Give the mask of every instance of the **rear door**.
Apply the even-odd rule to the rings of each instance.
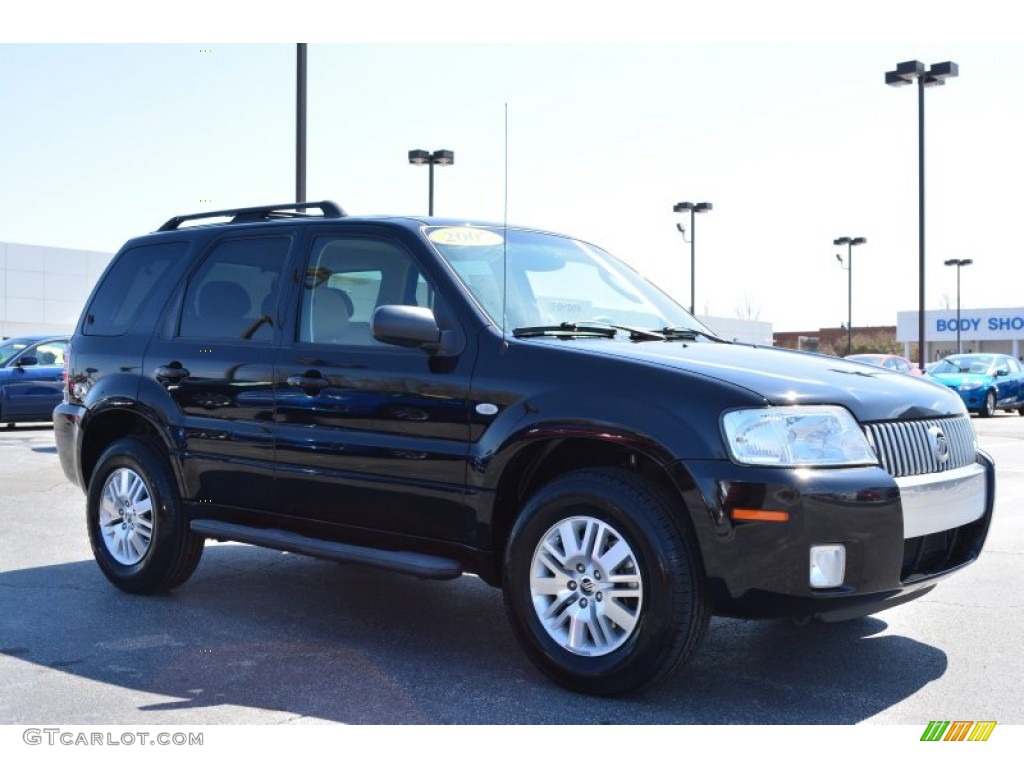
[[[215,241],[179,290],[159,331],[147,350],[144,365],[147,386],[161,388],[167,397],[146,399],[150,402],[163,402],[169,411],[160,420],[175,426],[187,497],[219,507],[266,510],[272,507],[274,449],[272,379],[274,357],[280,337],[278,306],[282,278],[294,239],[290,232],[269,235],[224,237]]]

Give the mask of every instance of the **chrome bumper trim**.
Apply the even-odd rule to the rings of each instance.
[[[980,519],[984,514],[987,507],[987,487],[985,467],[978,463],[939,474],[930,474],[896,478],[896,482],[901,491],[905,539],[918,537],[962,526]]]

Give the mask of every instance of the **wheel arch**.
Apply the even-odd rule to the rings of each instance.
[[[670,503],[676,524],[685,527],[698,543],[704,539],[696,532],[694,501],[697,489],[693,479],[678,462],[671,465],[655,450],[641,448],[633,443],[594,436],[577,436],[534,440],[522,446],[503,468],[495,493],[491,519],[491,546],[497,561],[504,550],[515,522],[525,502],[541,488],[559,476],[577,470],[603,468],[621,468],[641,476]],[[487,578],[497,586],[501,586],[501,568]],[[703,558],[699,545],[696,553],[703,572]]]
[[[88,429],[83,429],[83,438],[80,450],[82,478],[87,489],[100,458],[109,445],[124,437],[134,435],[148,435],[158,439],[169,448],[165,437],[154,421],[148,418],[137,409],[119,405],[94,410],[90,415],[88,422]]]

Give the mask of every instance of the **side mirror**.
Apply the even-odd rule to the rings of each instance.
[[[35,356],[31,355],[27,355],[18,359],[15,363],[16,367],[22,367],[33,366],[38,365],[38,360]]]
[[[442,330],[438,325],[433,313],[429,308],[398,305],[384,305],[376,309],[371,319],[371,328],[374,338],[382,342],[399,346],[421,348],[433,355],[450,357],[459,354],[462,350],[462,345],[457,334],[450,330]]]
[[[995,372],[995,376],[998,377],[1009,376],[1009,371],[1008,367],[1003,366],[998,368]]]

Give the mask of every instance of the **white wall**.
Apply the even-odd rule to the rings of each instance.
[[[96,281],[114,254],[82,250],[0,242],[0,337],[10,337],[30,333],[71,332]]]
[[[0,337],[10,337],[23,334],[72,331],[95,283],[114,254],[82,250],[0,242]],[[732,318],[698,317],[701,321],[723,338],[771,346],[773,342],[772,323]]]
[[[732,318],[724,318],[700,315],[696,318],[721,337],[728,340],[770,346],[774,345],[773,327],[771,323],[761,321]]]

